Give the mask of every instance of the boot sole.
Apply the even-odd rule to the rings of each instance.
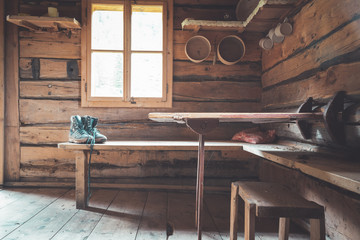
[[[95,143],[103,143],[107,141],[106,139],[95,139]]]
[[[82,144],[91,143],[87,141],[89,140],[87,139],[83,140],[73,139],[69,139],[69,142],[72,143]]]

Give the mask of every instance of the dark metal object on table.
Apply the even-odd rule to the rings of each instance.
[[[346,94],[344,91],[338,91],[334,96],[325,106],[323,115],[324,123],[326,129],[333,142],[343,145],[346,143],[345,129],[343,113],[344,113],[344,101]],[[301,135],[306,139],[311,138],[311,123],[307,120],[297,120],[297,125],[299,128]],[[312,113],[313,100],[311,97],[298,108],[297,113]]]
[[[303,138],[307,139],[311,138],[311,124],[305,120],[297,120],[296,123],[298,127]],[[297,112],[297,113],[312,112],[312,108],[313,98],[311,97],[307,99],[307,101],[302,104],[299,108]]]
[[[324,123],[328,133],[333,141],[339,144],[344,144],[346,143],[345,132],[345,128],[343,118],[344,105],[345,93],[344,91],[340,91],[335,94],[335,95],[329,102],[325,107],[324,116]]]

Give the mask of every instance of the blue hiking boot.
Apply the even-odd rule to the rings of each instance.
[[[93,117],[89,116],[85,116],[81,118],[82,122],[83,122],[84,128],[88,134],[95,138],[95,143],[102,143],[106,141],[107,141],[107,137],[99,132],[96,127],[98,123],[98,118]]]
[[[82,120],[80,116],[78,115],[74,115],[76,116],[71,116],[70,120],[71,122],[69,137],[69,142],[76,143],[91,143],[93,139],[93,137],[87,133],[82,122]]]

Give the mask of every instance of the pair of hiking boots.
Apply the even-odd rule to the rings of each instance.
[[[95,143],[102,143],[106,141],[107,141],[107,137],[99,132],[96,127],[98,123],[98,118],[93,117],[89,116],[83,116],[75,115],[70,118],[71,123],[69,137],[69,142],[76,143],[85,143],[89,144],[94,142],[95,140]]]

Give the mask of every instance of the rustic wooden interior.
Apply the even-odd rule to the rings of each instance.
[[[183,124],[154,122],[147,117],[150,112],[294,112],[311,96],[318,107],[314,111],[323,113],[324,107],[338,91],[346,91],[346,100],[341,123],[344,129],[345,140],[338,142],[333,140],[322,120],[312,123],[310,139],[304,139],[295,123],[270,123],[256,124],[265,129],[276,129],[278,143],[258,146],[244,143],[243,150],[224,149],[205,151],[205,186],[207,210],[217,226],[218,236],[210,239],[229,239],[228,228],[229,207],[231,182],[255,180],[283,183],[307,199],[325,207],[326,236],[330,239],[359,239],[360,233],[360,69],[360,0],[260,0],[264,4],[244,26],[239,26],[235,11],[238,0],[173,0],[173,96],[171,108],[123,108],[81,107],[81,8],[85,0],[0,0],[0,186],[0,218],[10,214],[22,205],[29,206],[40,198],[62,199],[68,212],[75,211],[75,202],[64,200],[74,198],[75,169],[74,152],[59,148],[56,144],[68,141],[70,115],[88,115],[100,117],[98,129],[112,141],[145,141],[156,140],[197,141],[197,135]],[[195,189],[197,150],[159,150],[155,147],[149,150],[98,151],[92,155],[91,174],[94,194],[89,206],[100,210],[90,211],[88,218],[98,218],[116,197],[129,196],[115,204],[109,215],[120,216],[121,201],[137,200],[141,207],[146,198],[151,207],[144,209],[158,216],[162,228],[166,228],[164,215],[171,213],[173,224],[180,218],[194,220],[193,212],[194,202],[189,205],[180,205],[192,198]],[[245,43],[246,53],[239,63],[225,66],[215,56],[214,48],[225,35],[238,35]],[[186,40],[197,34],[205,36],[214,47],[208,59],[200,63],[190,62],[184,51]],[[268,31],[286,18],[293,25],[293,32],[270,50],[262,50],[258,44]],[[46,15],[48,6],[57,6],[61,17],[75,19],[67,25],[53,24],[54,28],[37,25],[29,19],[16,20],[19,13],[37,16]],[[206,136],[206,140],[230,140],[235,133],[255,125],[247,122],[225,122]],[[144,221],[145,226],[135,239],[166,239],[166,230],[155,237],[150,234],[152,223]],[[308,221],[296,220],[297,225],[308,231]],[[186,18],[194,19],[197,25],[181,26]],[[0,239],[9,230],[0,224]],[[81,220],[87,212],[82,210],[75,215]],[[179,239],[195,239],[191,235],[181,235]],[[64,240],[77,235],[70,229],[74,236],[60,235]],[[166,202],[161,208],[153,202]],[[13,22],[5,20],[8,15],[13,16]],[[179,210],[170,204],[179,204]],[[35,210],[26,217],[35,216]],[[23,219],[18,231],[27,220]],[[142,219],[146,219],[146,214],[142,212]],[[223,26],[231,21],[230,27]],[[49,213],[52,205],[47,205]],[[257,234],[258,239],[266,239]]]

